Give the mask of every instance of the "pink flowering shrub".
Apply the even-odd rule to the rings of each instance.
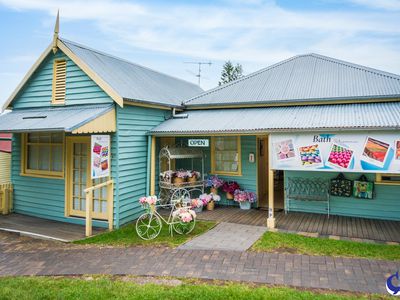
[[[195,219],[196,218],[196,214],[193,210],[189,209],[181,208],[177,210],[173,213],[174,216],[178,216],[182,222],[187,223],[188,223]]]
[[[212,199],[212,198],[211,194],[204,193],[200,195],[199,198],[202,201],[204,206],[208,204]]]

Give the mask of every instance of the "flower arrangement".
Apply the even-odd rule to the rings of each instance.
[[[160,173],[161,180],[163,181],[167,181],[167,182],[171,181],[171,179],[175,176],[175,172],[171,170],[167,170],[167,171]]]
[[[191,207],[194,208],[202,208],[203,206],[203,201],[197,198],[196,199],[192,199],[191,202]]]
[[[188,171],[184,170],[179,170],[175,172],[174,176],[178,178],[186,179],[188,176]]]
[[[187,177],[195,177],[196,179],[200,178],[201,174],[200,172],[192,170],[188,170],[187,173]]]
[[[210,193],[212,200],[213,201],[218,202],[222,199],[221,198],[219,195],[212,193]]]
[[[154,211],[155,209],[155,204],[156,204],[158,200],[157,196],[150,196],[144,197],[146,196],[139,198],[139,202],[142,206],[143,208],[147,210]]]
[[[203,203],[204,206],[207,205],[211,200],[212,202],[212,198],[211,194],[204,193],[200,195],[199,198]]]
[[[209,176],[211,177],[207,178],[206,183],[205,182],[206,187],[209,187],[217,189],[224,185],[224,180],[221,179],[217,176]]]
[[[234,193],[234,201],[239,202],[243,202],[247,201],[251,203],[256,202],[257,198],[255,193],[254,192],[239,190],[241,189],[237,189]]]
[[[178,216],[182,222],[187,223],[188,223],[195,219],[196,217],[196,212],[190,209],[181,208],[175,211],[174,211],[173,215],[174,217]]]
[[[227,193],[234,194],[235,191],[239,189],[240,189],[240,187],[238,183],[234,181],[229,181],[231,182],[225,182],[222,186],[222,190]]]

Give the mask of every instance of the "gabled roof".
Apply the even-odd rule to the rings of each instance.
[[[281,131],[291,132],[296,131],[330,131],[353,130],[400,130],[400,102],[384,102],[382,103],[364,103],[324,105],[282,106],[251,108],[195,110],[189,110],[184,113],[188,117],[174,118],[165,121],[150,131],[151,135],[163,136],[186,135],[231,134],[252,134]]]
[[[185,81],[115,57],[64,39],[57,38],[56,42],[52,42],[41,55],[9,98],[3,107],[4,110],[9,107],[11,103],[35,71],[49,54],[53,51],[54,44],[62,51],[77,65],[117,103],[122,107],[124,100],[133,102],[139,105],[152,105],[164,107],[181,107],[183,100],[187,99],[204,91],[199,86]]]
[[[293,57],[243,77],[237,80],[212,89],[190,99],[184,103],[188,108],[199,106],[223,106],[230,105],[234,106],[263,104],[282,105],[317,101],[322,103],[327,102],[346,101],[353,102],[361,100],[374,99],[400,98],[400,76],[390,73],[316,54],[307,54]]]

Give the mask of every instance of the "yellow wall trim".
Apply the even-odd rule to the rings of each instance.
[[[116,132],[116,116],[115,109],[112,109],[112,110],[108,112],[101,116],[100,116],[93,120],[72,131],[73,134],[80,134],[97,133]]]
[[[386,180],[382,177],[389,176],[400,177],[400,174],[378,174],[380,173],[376,174],[376,179],[375,183],[377,184],[384,185],[400,185],[400,181],[394,181]]]

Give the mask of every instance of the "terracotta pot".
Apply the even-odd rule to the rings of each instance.
[[[226,199],[229,200],[233,200],[234,199],[234,195],[228,192],[226,194]]]
[[[207,203],[207,210],[210,210],[208,211],[214,210],[215,206],[215,202],[213,201],[211,201]]]
[[[176,177],[174,177],[173,181],[174,185],[178,186],[183,184],[184,182],[184,178]]]
[[[213,193],[214,195],[218,195],[218,189],[216,188],[212,188],[214,187],[210,188],[210,193]]]
[[[197,177],[195,176],[191,176],[193,177],[189,177],[188,176],[187,181],[191,183],[195,183],[197,181]]]

